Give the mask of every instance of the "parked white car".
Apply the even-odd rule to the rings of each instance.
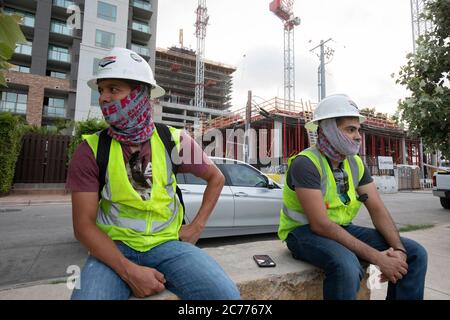
[[[446,209],[450,209],[450,164],[447,162],[445,162],[438,171],[434,173],[433,178],[433,195],[439,197],[442,207]]]
[[[226,181],[216,206],[208,221],[201,238],[205,238],[277,232],[279,223],[279,214],[282,204],[282,187],[252,166],[241,161],[230,159],[210,157],[226,177]],[[191,174],[177,173],[177,183],[182,191],[186,210],[185,216],[187,224],[195,217],[201,204],[206,185],[205,181]]]

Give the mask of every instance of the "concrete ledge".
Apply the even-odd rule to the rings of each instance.
[[[203,249],[216,259],[237,285],[241,293],[242,299],[249,300],[304,300],[315,300],[322,299],[322,284],[324,277],[323,272],[309,264],[293,259],[285,244],[278,240],[247,243]],[[0,300],[11,299],[47,299],[62,300],[70,298],[71,290],[67,288],[65,283],[50,284],[46,283],[36,283],[31,286],[0,289]],[[259,268],[252,259],[253,254],[269,254],[278,266],[272,268]],[[358,299],[370,300],[370,292],[366,285],[368,273],[362,281]],[[146,298],[150,300],[168,300],[179,299],[167,290],[159,294]]]

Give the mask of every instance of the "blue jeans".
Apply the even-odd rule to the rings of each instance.
[[[304,225],[291,231],[287,237],[286,243],[294,258],[305,261],[325,271],[325,279],[323,285],[323,299],[339,300],[344,299],[355,299],[360,287],[360,283],[364,276],[364,270],[358,257],[351,251],[336,241],[318,235],[312,232],[309,225]],[[407,252],[408,273],[395,284],[389,282],[386,300],[404,300],[423,299],[425,277],[427,266],[427,254],[425,249],[415,241],[401,237],[401,240]],[[359,240],[380,251],[386,250],[390,247],[377,230],[358,226],[352,224],[342,227],[348,232]]]
[[[240,294],[236,286],[214,259],[201,249],[189,243],[178,241],[168,241],[146,252],[140,252],[133,249],[120,242],[116,243],[118,248],[124,255],[128,259],[134,263],[156,269],[163,274],[166,280],[165,287],[181,299],[192,300],[217,300],[240,299]],[[130,298],[131,290],[127,284],[122,280],[117,273],[94,257],[90,255],[81,271],[80,280],[80,289],[74,289],[71,298],[75,300],[123,300]]]

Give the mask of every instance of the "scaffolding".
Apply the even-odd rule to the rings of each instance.
[[[286,164],[288,158],[315,144],[309,138],[308,131],[304,128],[305,124],[312,119],[315,104],[310,101],[297,101],[292,103],[290,109],[287,109],[285,100],[277,97],[258,103],[252,102],[250,117],[250,127],[258,133],[255,142],[258,157],[280,158],[280,163]],[[374,115],[366,112],[366,121],[361,125],[362,131],[362,142],[360,154],[373,175],[380,175],[384,173],[378,169],[378,156],[392,156],[394,164],[420,165],[420,139],[407,136],[407,132],[386,116],[381,114]],[[242,143],[235,136],[231,141],[226,132],[230,129],[236,130],[245,128],[246,108],[241,108],[223,116],[204,122],[202,128],[203,136],[211,130],[221,130],[226,138],[223,147],[225,151],[225,156],[240,160],[238,151]],[[274,132],[277,127],[280,131],[278,135]],[[280,142],[274,143],[278,136]],[[275,150],[276,146],[279,146],[279,151]],[[260,130],[266,130],[262,135]]]

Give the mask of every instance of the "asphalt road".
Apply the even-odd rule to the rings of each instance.
[[[4,207],[0,207],[0,288],[21,283],[67,277],[66,269],[71,265],[83,266],[88,251],[76,241],[73,236],[70,205],[46,205]],[[435,224],[450,223],[450,210],[444,210],[440,205],[438,198],[432,196],[430,192],[404,192],[391,195],[381,195],[393,218],[399,227],[409,224]],[[201,247],[212,247],[247,242],[276,239],[276,234],[267,234],[224,238],[202,239],[197,244]],[[364,207],[353,223],[371,227],[372,225],[367,212]]]

